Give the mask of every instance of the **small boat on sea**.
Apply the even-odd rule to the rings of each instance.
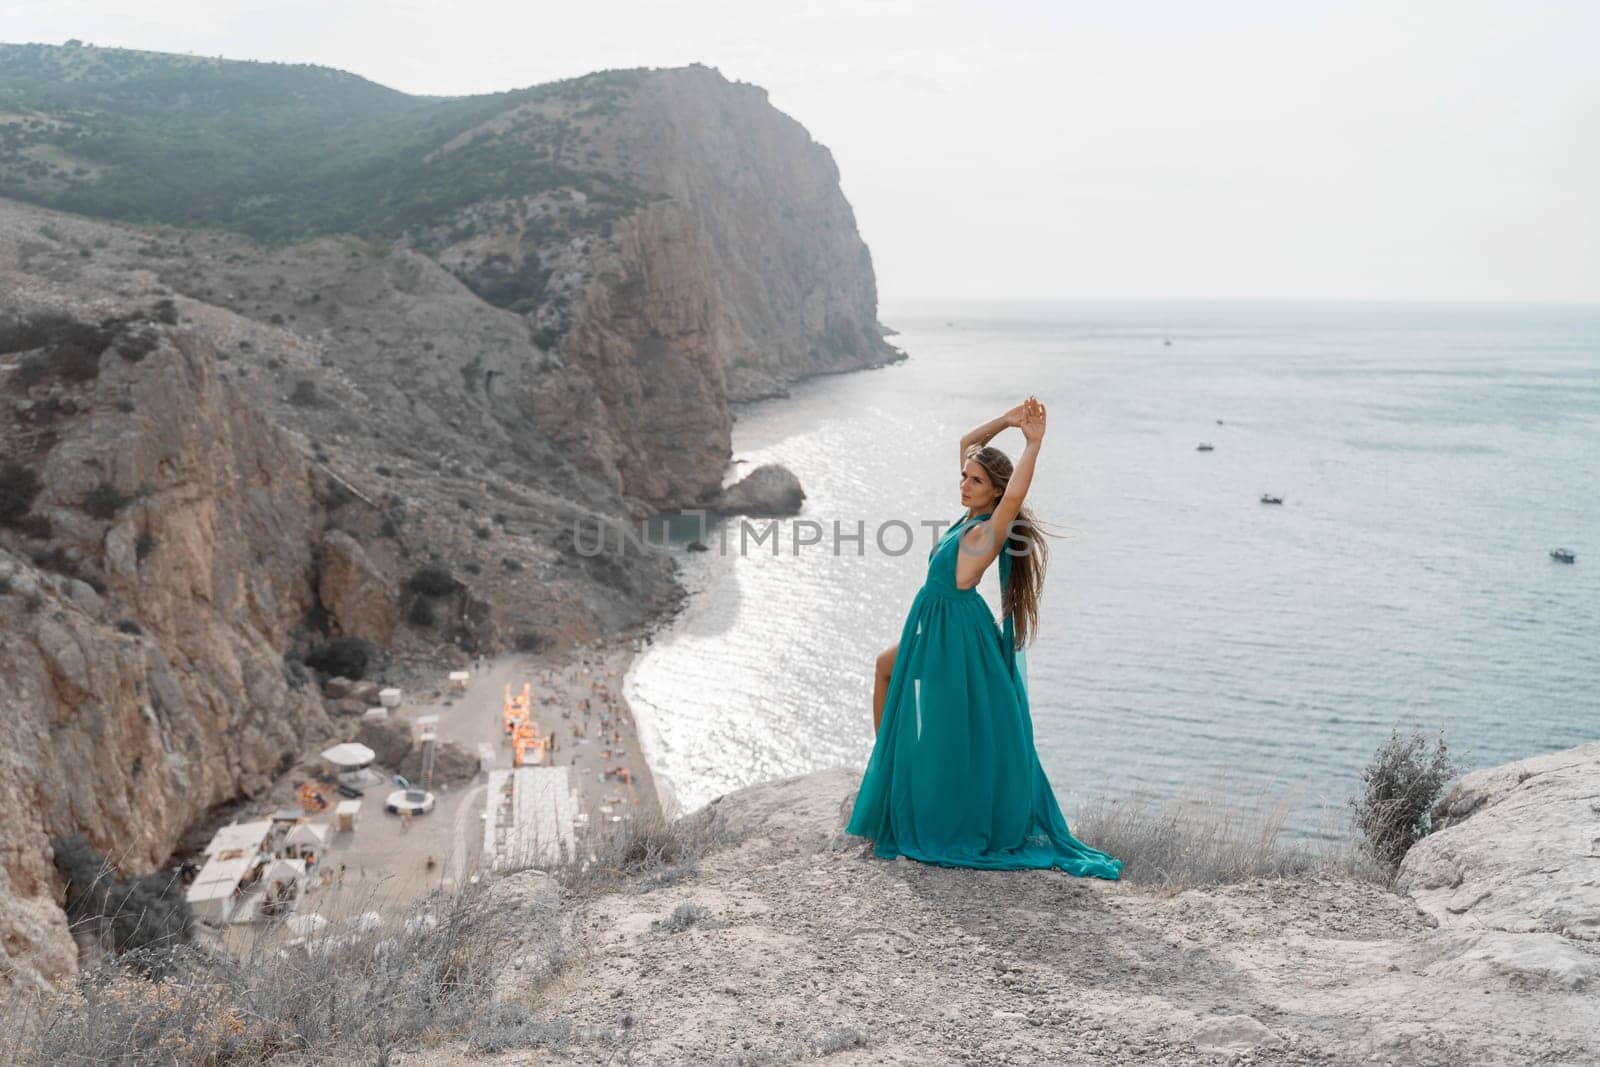
[[[1260,498],[1260,502],[1264,504],[1281,505],[1283,501],[1282,497],[1274,494],[1264,493]]]
[[[1552,560],[1562,563],[1569,564],[1575,563],[1575,555],[1571,550],[1563,548],[1553,548],[1549,553]]]
[[[1203,452],[1209,452],[1214,450],[1214,446],[1208,442],[1201,442],[1196,446],[1196,451]]]

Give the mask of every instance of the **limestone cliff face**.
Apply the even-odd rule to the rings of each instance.
[[[474,235],[438,248],[439,261],[468,275],[490,261],[536,264],[551,272],[528,321],[559,328],[559,358],[592,385],[605,438],[557,429],[557,441],[573,451],[598,445],[598,453],[576,458],[598,473],[613,471],[630,515],[707,502],[716,494],[730,454],[731,404],[784,394],[787,386],[808,376],[879,366],[905,357],[883,340],[870,253],[859,234],[832,155],[756,86],[729,81],[708,67],[641,72],[603,119],[583,99],[534,101],[497,116],[446,151],[490,151],[536,121],[560,124],[617,178],[639,192],[643,204],[579,235],[552,240],[544,223],[557,208],[545,198],[473,206],[452,219]],[[585,195],[577,190],[559,205],[583,226]]]
[[[30,460],[42,483],[28,524],[0,542],[0,802],[0,944],[22,974],[57,978],[75,967],[75,951],[57,907],[48,839],[80,831],[124,869],[142,873],[167,859],[181,831],[210,806],[264,789],[289,755],[330,730],[317,689],[285,667],[284,650],[315,601],[312,549],[320,537],[321,516],[311,473],[290,441],[218,380],[214,350],[190,332],[149,322],[138,329],[156,345],[135,362],[108,351],[93,354],[89,381],[51,378],[27,387],[14,363],[1,426],[7,458]]]
[[[381,355],[423,424],[450,409],[490,419],[475,426],[514,445],[500,457],[567,468],[604,509],[617,497],[630,517],[714,496],[729,452],[730,404],[777,394],[805,376],[880,365],[903,356],[882,340],[872,266],[830,153],[755,86],[730,81],[710,67],[612,70],[496,94],[446,99],[411,97],[344,72],[123,50],[2,45],[12,109],[37,117],[6,132],[13,159],[0,158],[0,192],[96,217],[172,221],[191,228],[141,241],[134,263],[189,297],[259,318],[324,349],[320,364],[343,369],[343,350],[383,338]],[[222,230],[271,242],[280,256],[242,240],[223,251],[211,237]],[[440,339],[428,319],[444,308],[462,329]],[[196,120],[203,124],[207,167],[191,164]],[[269,260],[313,268],[260,277]],[[458,373],[464,381],[433,390],[437,378]],[[137,157],[122,150],[129,136],[142,138]],[[275,167],[255,162],[262,151],[273,152]]]
[[[801,124],[772,106],[765,90],[753,85],[729,82],[705,67],[663,71],[646,81],[620,126],[630,155],[640,160],[639,185],[697,213],[695,241],[709,271],[702,275],[711,291],[711,341],[724,366],[728,398],[737,403],[783,392],[783,387],[808,376],[874,366],[904,356],[885,343],[877,318],[877,292],[870,254],[859,233],[830,150],[815,141]]]
[[[623,427],[617,463],[629,494],[655,505],[703,503],[720,485],[731,421],[727,404],[776,395],[805,376],[876,366],[901,356],[882,340],[870,253],[860,237],[831,154],[797,122],[772,107],[764,89],[728,81],[705,67],[657,72],[644,80],[623,115],[606,131],[619,158],[633,161],[630,177],[654,199],[617,226],[618,241],[600,245],[578,269],[588,278],[577,302],[576,325],[563,350],[582,354],[615,423]]]

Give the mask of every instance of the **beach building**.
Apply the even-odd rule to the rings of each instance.
[[[357,799],[348,799],[339,802],[335,810],[335,827],[338,832],[354,832],[361,807],[361,801]]]
[[[232,850],[210,857],[185,894],[190,906],[197,918],[219,924],[228,922],[233,917],[238,900],[238,891],[242,881],[258,863],[258,853]]]
[[[291,902],[289,911],[297,903],[304,890],[307,879],[307,866],[305,860],[280,857],[272,860],[266,867],[260,879],[263,890],[269,899],[280,895]]]
[[[301,822],[290,828],[283,840],[279,853],[285,857],[299,859],[309,856],[321,856],[324,852],[330,836],[330,826],[326,823]]]
[[[235,823],[222,827],[215,833],[203,852],[206,857],[212,857],[224,852],[242,851],[249,853],[259,852],[271,831],[274,823],[270,818],[243,823]]]
[[[226,825],[219,829],[204,849],[205,862],[186,892],[186,897],[197,918],[216,923],[228,923],[234,916],[241,886],[265,859],[263,847],[273,827],[272,819]]]

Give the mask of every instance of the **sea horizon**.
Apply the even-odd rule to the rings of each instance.
[[[1038,640],[1030,649],[1036,744],[1068,817],[1088,797],[1173,799],[1226,774],[1243,790],[1296,799],[1291,834],[1319,838],[1356,789],[1361,766],[1393,729],[1445,735],[1464,769],[1574,744],[1600,695],[1584,680],[1583,635],[1600,636],[1583,560],[1600,515],[1575,497],[1529,508],[1529,483],[1592,484],[1597,462],[1584,431],[1600,424],[1600,304],[1398,301],[1047,301],[970,299],[945,304],[887,300],[879,316],[910,359],[874,371],[803,381],[784,396],[738,407],[730,481],[765,461],[787,464],[808,494],[800,519],[948,518],[960,512],[947,454],[961,434],[1033,391],[1051,405],[1052,425],[1029,504],[1072,536],[1056,543]],[[625,683],[653,769],[688,810],[733,787],[831,765],[863,766],[870,749],[870,660],[893,640],[922,574],[917,551],[887,558],[870,547],[866,557],[754,559],[712,552],[684,557],[691,602],[641,652]],[[1549,595],[1580,624],[1544,649],[1504,618],[1487,633],[1460,620],[1494,601],[1479,580],[1501,594]],[[1551,563],[1547,551],[1565,541],[1581,553],[1576,568]],[[1531,658],[1545,667],[1525,692],[1514,666]],[[1255,497],[1270,487],[1286,493],[1282,509],[1264,509]],[[1508,527],[1526,526],[1514,554],[1487,507]],[[1493,467],[1481,506],[1464,496]],[[993,442],[1015,458],[1021,443],[1013,431]],[[1338,547],[1341,528],[1364,542],[1359,552]],[[998,607],[994,567],[979,588]],[[1510,723],[1493,721],[1508,701],[1520,709]],[[1437,532],[1452,520],[1465,528],[1459,540]],[[1535,605],[1539,626],[1556,621]]]

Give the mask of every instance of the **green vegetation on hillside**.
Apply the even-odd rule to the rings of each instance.
[[[518,217],[507,210],[483,219],[480,205],[547,194],[565,209],[525,220],[535,239],[601,229],[645,200],[618,174],[604,169],[585,129],[618,114],[641,82],[640,70],[609,71],[508,92],[453,98],[411,96],[331,68],[87,47],[0,44],[0,195],[87,215],[130,221],[224,227],[273,245],[339,232],[381,238],[412,237],[425,252],[471,235],[482,225]],[[545,281],[537,266],[524,267],[510,285],[490,283],[496,303],[527,305]],[[470,139],[446,152],[442,146],[482,126]]]

